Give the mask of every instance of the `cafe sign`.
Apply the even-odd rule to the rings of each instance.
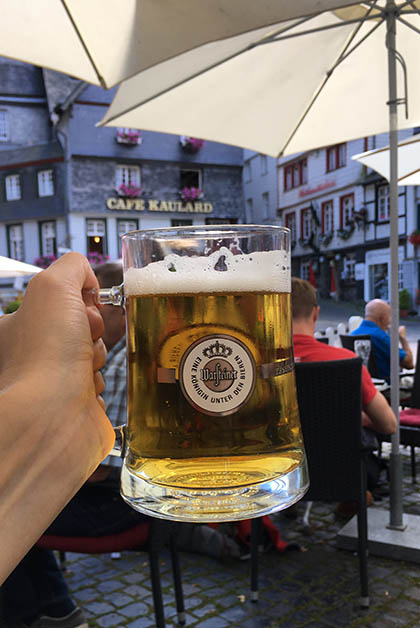
[[[213,205],[207,202],[193,201],[184,202],[180,201],[161,201],[152,199],[148,200],[136,198],[121,198],[111,197],[106,200],[106,205],[109,210],[162,212],[181,213],[201,213],[208,214],[213,212]]]

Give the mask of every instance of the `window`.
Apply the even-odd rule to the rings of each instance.
[[[296,216],[295,212],[284,215],[286,216],[285,217],[285,226],[290,229],[291,235],[291,243],[296,243],[297,236],[296,227]]]
[[[54,190],[53,169],[38,171],[38,193],[39,197],[45,197],[54,195]]]
[[[301,279],[309,280],[309,271],[310,263],[308,262],[304,262],[302,263],[301,264]]]
[[[261,175],[266,175],[268,172],[267,156],[263,154],[261,154],[260,157],[260,161]]]
[[[171,219],[171,226],[174,227],[178,227],[191,226],[194,224],[193,223],[192,219]]]
[[[21,192],[20,175],[10,175],[5,177],[6,199],[8,201],[21,199]]]
[[[251,165],[250,161],[246,161],[244,165],[244,178],[245,182],[250,182],[252,178],[251,173]]]
[[[56,225],[55,221],[50,221],[46,222],[41,222],[40,225],[41,254],[42,255],[56,255],[57,251],[56,242]]]
[[[9,225],[7,230],[8,240],[8,247],[9,257],[16,260],[24,261],[24,250],[23,229],[22,224]]]
[[[269,218],[270,213],[269,210],[269,192],[262,193],[263,216],[265,218]]]
[[[333,204],[333,200],[328,200],[330,201],[323,202],[321,207],[322,233],[324,234],[328,234],[333,232],[334,227]]]
[[[202,188],[201,181],[201,170],[195,170],[187,169],[189,170],[181,169],[180,172],[180,188],[182,191],[185,187],[190,188],[194,187],[195,188]]]
[[[138,229],[138,220],[128,220],[118,219],[117,222],[118,249],[118,253],[121,258],[122,252],[122,243],[121,236],[129,231],[133,231]]]
[[[98,253],[104,255],[106,252],[106,221],[99,219],[88,219],[86,227],[87,229],[87,253]]]
[[[389,189],[389,185],[385,185],[378,187],[377,192],[378,214],[378,221],[388,221],[390,217],[390,208]]]
[[[126,184],[124,185],[141,186],[141,178],[140,169],[138,166],[118,165],[116,167],[116,189],[118,190],[122,184]]]
[[[301,210],[301,240],[307,240],[311,236],[313,227],[312,220],[312,214],[310,208],[306,208]]]
[[[343,265],[342,278],[346,280],[355,280],[355,267],[356,261],[354,255],[348,255],[343,258]]]
[[[340,144],[329,147],[326,150],[326,171],[329,172],[345,166],[346,164],[346,143]]]
[[[354,205],[354,194],[351,194],[340,197],[340,228],[344,229],[350,224],[353,219]]]
[[[307,159],[305,158],[290,164],[284,168],[284,189],[286,191],[307,183]]]
[[[7,110],[1,109],[0,110],[0,141],[6,141],[9,139],[8,118],[8,114]]]

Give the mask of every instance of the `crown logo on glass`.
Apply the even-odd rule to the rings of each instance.
[[[224,344],[216,340],[216,342],[204,348],[202,352],[205,357],[209,358],[213,358],[217,357],[224,358],[228,358],[232,353],[232,349]]]

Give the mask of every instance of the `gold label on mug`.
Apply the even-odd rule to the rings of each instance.
[[[185,352],[180,363],[179,379],[184,396],[195,407],[208,415],[227,415],[235,412],[248,401],[254,389],[256,380],[256,368],[254,358],[246,345],[234,337],[226,335],[210,335],[195,341]]]

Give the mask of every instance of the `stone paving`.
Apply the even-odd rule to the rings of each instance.
[[[260,599],[256,604],[250,601],[249,561],[222,562],[199,555],[180,553],[187,620],[187,626],[205,628],[223,628],[228,626],[246,628],[295,628],[307,626],[313,628],[360,627],[373,628],[420,627],[420,565],[371,556],[368,562],[371,605],[367,611],[358,607],[359,587],[358,555],[336,548],[336,533],[344,523],[335,519],[334,504],[314,503],[310,518],[310,530],[303,528],[302,517],[305,507],[303,503],[298,505],[298,518],[293,521],[280,512],[272,516],[284,539],[301,547],[280,553],[272,548],[260,556]],[[68,554],[68,582],[75,599],[86,611],[90,628],[145,628],[155,626],[147,554],[142,552],[124,552],[118,560],[108,555],[99,556]],[[169,554],[163,553],[161,563],[162,581],[167,626],[177,626]],[[420,515],[420,498],[418,488],[411,480],[408,450],[404,450],[404,512]],[[371,508],[388,507],[388,497],[383,497],[381,501],[375,501]],[[390,449],[386,443],[383,457],[388,457]]]

